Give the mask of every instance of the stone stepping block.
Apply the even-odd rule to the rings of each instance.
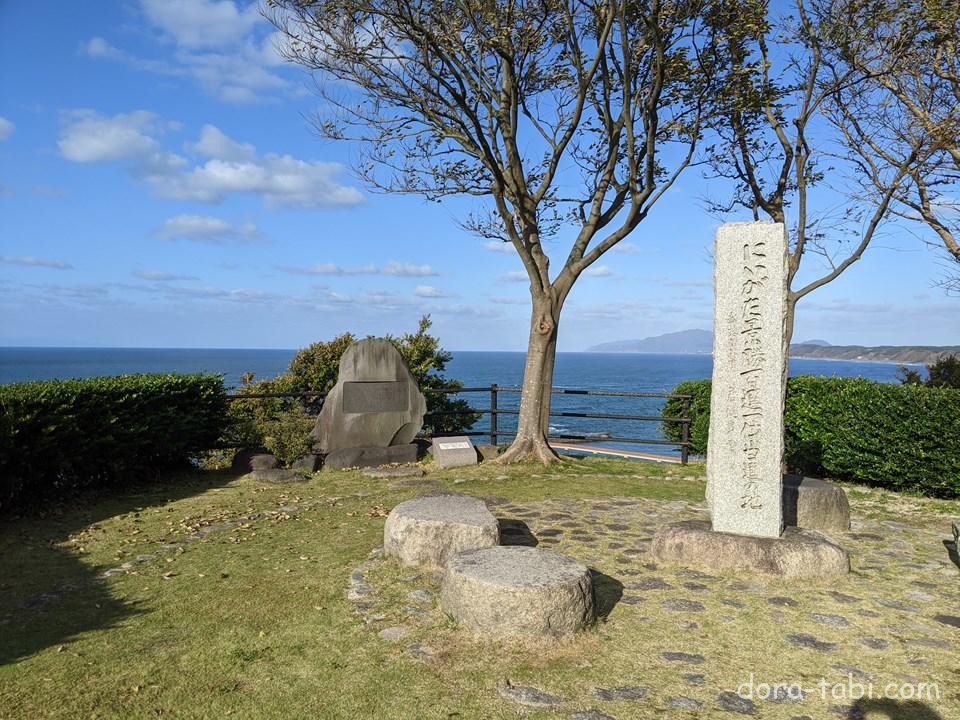
[[[384,525],[384,547],[386,554],[399,558],[404,564],[444,567],[451,556],[464,551],[495,546],[499,543],[500,535],[498,522],[481,499],[461,494],[430,494],[397,504],[389,514]]]
[[[454,556],[449,560],[441,591],[441,608],[466,627],[488,638],[559,636],[575,632],[594,620],[595,614],[593,586],[590,572],[587,567],[557,552],[538,548],[521,546],[500,546],[464,552]]]

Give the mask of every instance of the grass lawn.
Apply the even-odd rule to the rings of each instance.
[[[834,538],[851,551],[855,571],[848,577],[811,584],[655,566],[646,555],[650,535],[660,523],[703,515],[703,469],[588,458],[549,468],[527,465],[435,471],[415,480],[371,479],[353,471],[321,473],[300,484],[270,484],[220,471],[178,477],[35,516],[0,523],[0,717],[7,718],[273,718],[572,718],[737,717],[749,712],[759,718],[838,717],[949,719],[960,717],[960,628],[949,623],[960,614],[960,573],[946,546],[950,517],[960,517],[960,502],[934,501],[850,487],[854,532]],[[362,567],[376,592],[370,603],[347,599],[351,575],[381,541],[385,514],[396,503],[438,486],[488,498],[495,516],[531,531],[530,541],[565,552],[599,570],[604,617],[594,627],[564,641],[491,643],[458,629],[425,593],[438,594],[439,579],[376,557]],[[939,700],[855,703],[811,693],[798,702],[737,702],[728,694],[752,674],[757,682],[830,682],[937,683]],[[529,686],[554,697],[540,707],[518,703],[511,686]],[[403,628],[404,638],[393,641],[378,636],[386,628]]]

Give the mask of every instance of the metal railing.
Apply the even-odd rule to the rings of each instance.
[[[558,441],[591,442],[597,441],[680,447],[681,464],[687,464],[689,458],[690,436],[690,395],[682,394],[554,388],[550,391],[555,395],[674,399],[680,400],[683,408],[682,416],[677,418],[654,415],[637,415],[551,410],[549,417],[596,419],[639,422],[681,423],[681,438],[680,442],[667,439],[623,437],[606,434],[565,434],[551,435],[549,439]],[[500,430],[498,419],[500,415],[519,416],[519,409],[500,407],[499,398],[501,393],[522,393],[522,387],[491,385],[487,386],[452,389],[421,389],[425,393],[456,395],[464,393],[489,393],[489,407],[483,408],[468,407],[459,409],[428,412],[425,417],[468,415],[490,415],[489,429],[480,431],[464,431],[448,434],[489,437],[491,444],[498,445],[500,438],[515,437],[516,431]],[[264,398],[293,398],[318,400],[326,397],[327,393],[318,390],[284,393],[235,394],[227,396],[229,401]],[[432,433],[424,433],[423,438],[433,437]]]
[[[690,406],[691,395],[681,394],[552,388],[552,395],[595,396],[608,397],[679,399],[683,407],[682,417],[670,418],[657,415],[638,415],[551,410],[549,417],[618,420],[640,422],[664,422],[681,424],[681,438],[680,442],[659,438],[623,437],[605,434],[601,437],[595,434],[559,434],[550,436],[550,440],[565,440],[581,442],[599,441],[651,445],[663,445],[679,447],[681,454],[681,464],[687,464],[689,457]],[[513,437],[517,432],[499,429],[498,417],[502,415],[519,416],[519,410],[499,407],[500,393],[522,393],[522,387],[492,385],[485,387],[476,387],[455,389],[425,389],[424,392],[449,394],[472,393],[489,393],[490,405],[486,408],[469,408],[428,413],[427,416],[477,414],[490,416],[490,427],[487,431],[459,432],[456,435],[489,436],[491,444],[498,445],[500,437]]]

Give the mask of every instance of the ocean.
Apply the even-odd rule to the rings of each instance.
[[[273,377],[285,371],[296,350],[84,348],[0,348],[0,384],[48,379],[89,377],[144,372],[210,372],[222,374],[228,388],[237,387],[244,372],[253,372],[258,379]],[[554,381],[556,388],[667,393],[680,381],[709,378],[713,367],[710,355],[681,355],[598,353],[558,353]],[[522,380],[524,352],[455,351],[445,374],[464,383],[465,387],[519,386]],[[627,398],[557,395],[552,406],[555,412],[597,413],[658,416],[665,400],[658,398]],[[861,377],[880,382],[897,382],[897,364],[887,363],[801,359],[791,359],[791,375]],[[607,434],[619,437],[654,439],[661,438],[659,423],[652,422],[556,417],[550,428],[556,434]],[[503,409],[517,409],[520,393],[500,392],[497,405]],[[489,408],[489,392],[464,394],[473,407]],[[623,443],[622,447],[654,452],[670,452],[663,446]],[[500,415],[499,430],[515,429],[514,416]],[[490,428],[487,415],[473,429],[480,432]]]

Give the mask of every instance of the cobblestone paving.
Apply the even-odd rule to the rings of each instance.
[[[601,619],[589,633],[598,637],[591,673],[567,683],[519,681],[491,687],[491,701],[511,704],[522,714],[535,707],[551,716],[586,719],[652,717],[858,718],[871,709],[880,709],[879,717],[947,720],[960,717],[960,571],[955,563],[949,522],[942,517],[911,517],[909,521],[856,517],[851,532],[833,535],[851,554],[851,575],[822,581],[784,581],[766,577],[656,565],[648,555],[652,535],[662,523],[707,517],[702,503],[640,499],[556,500],[522,503],[487,497],[488,504],[501,523],[503,543],[554,548],[592,567]],[[397,566],[377,549],[351,576],[347,595],[361,619],[384,641],[399,643],[412,661],[435,663],[451,636],[450,622],[437,607],[440,576]],[[888,705],[854,702],[850,684],[837,699],[836,684],[872,683],[877,693],[890,683],[899,685],[936,683],[941,699]],[[752,679],[754,693],[736,685]]]

